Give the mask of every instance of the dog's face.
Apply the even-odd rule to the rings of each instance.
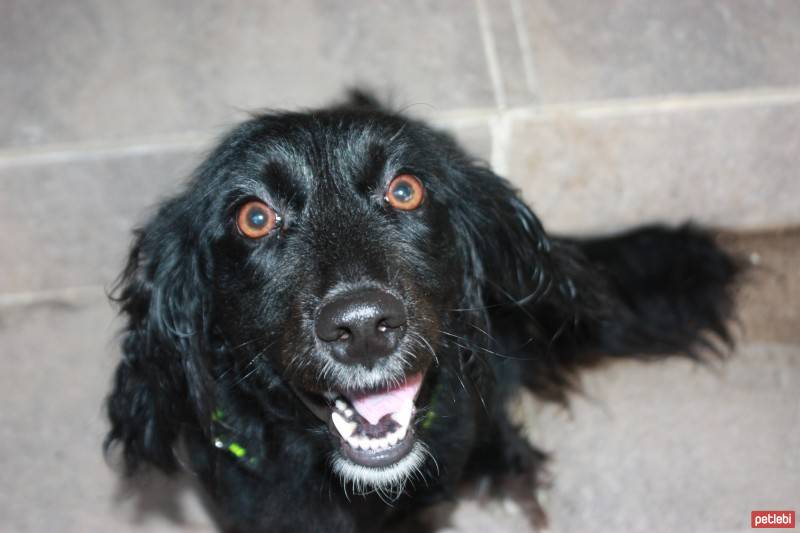
[[[448,171],[427,130],[422,131],[398,118],[374,114],[335,112],[323,114],[273,117],[256,126],[232,158],[238,163],[210,186],[219,196],[201,217],[218,228],[212,245],[214,319],[224,340],[245,346],[231,354],[247,364],[254,358],[264,358],[328,428],[335,451],[334,465],[344,476],[375,485],[403,476],[418,466],[423,454],[412,424],[416,409],[414,403],[437,350],[447,314],[456,306],[461,273],[449,207],[458,193],[457,183],[448,183]]]
[[[535,273],[536,264],[515,250],[542,250],[541,231],[534,216],[520,203],[505,182],[466,156],[448,136],[404,117],[373,108],[336,108],[319,112],[273,114],[254,119],[237,128],[203,164],[185,191],[163,205],[156,217],[141,231],[120,286],[123,311],[131,318],[123,345],[129,364],[119,367],[115,392],[111,397],[112,438],[124,441],[129,464],[145,459],[167,467],[174,459],[170,448],[186,418],[195,418],[200,427],[222,393],[233,387],[255,398],[280,391],[316,417],[315,436],[322,428],[333,468],[345,479],[366,487],[397,486],[423,462],[427,445],[416,427],[441,368],[460,370],[466,347],[465,323],[479,330],[487,291],[503,286],[508,275],[520,292],[528,289],[518,276],[520,262]]]

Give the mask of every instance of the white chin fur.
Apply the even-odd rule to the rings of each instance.
[[[385,496],[395,499],[401,495],[407,481],[415,476],[422,476],[421,469],[428,451],[425,445],[417,440],[409,453],[397,462],[386,467],[376,468],[355,464],[337,452],[332,459],[332,465],[334,470],[343,481],[345,489],[351,489],[353,494],[365,494],[373,491]]]

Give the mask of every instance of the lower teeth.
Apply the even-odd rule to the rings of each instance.
[[[376,438],[367,436],[357,421],[353,419],[355,413],[348,403],[339,395],[335,398],[329,398],[334,408],[331,416],[333,425],[344,440],[354,449],[367,451],[372,450],[380,450],[392,447],[405,439],[408,429],[408,425],[401,424],[392,417],[392,422],[396,425],[392,431],[385,434],[381,438]]]

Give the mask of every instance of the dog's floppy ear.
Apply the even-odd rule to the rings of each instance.
[[[468,170],[457,182],[460,188],[458,193],[464,201],[454,203],[457,226],[462,229],[457,236],[467,270],[467,280],[474,280],[477,285],[466,291],[475,301],[465,303],[477,306],[485,305],[493,296],[503,300],[519,300],[527,298],[536,287],[547,285],[549,255],[552,246],[539,221],[530,209],[523,203],[509,183],[486,168],[476,165]]]
[[[210,309],[207,288],[211,265],[198,236],[193,234],[189,210],[182,208],[183,199],[177,198],[163,205],[152,221],[138,231],[127,263],[113,294],[127,320],[122,336],[123,359],[116,370],[113,389],[106,404],[112,426],[105,442],[106,450],[115,442],[122,444],[126,470],[131,473],[143,462],[151,463],[166,471],[174,470],[176,462],[173,447],[183,422],[190,418],[204,417],[208,411],[206,390],[209,379],[201,358],[208,344],[208,328]]]
[[[516,308],[547,307],[553,311],[553,321],[564,322],[576,321],[582,314],[594,312],[602,303],[604,288],[588,275],[585,259],[576,248],[561,240],[552,238],[546,233],[539,220],[508,182],[485,167],[473,165],[457,183],[460,188],[458,193],[464,201],[455,203],[456,224],[462,229],[457,237],[466,270],[465,275],[465,305],[469,310],[509,304]],[[546,328],[539,332],[543,337],[553,335]],[[534,328],[532,317],[526,313],[526,322]]]

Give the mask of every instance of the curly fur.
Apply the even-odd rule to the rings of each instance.
[[[503,405],[521,385],[545,399],[564,401],[579,368],[618,356],[651,359],[676,352],[694,357],[717,338],[726,341],[737,262],[720,250],[706,231],[692,226],[639,228],[622,235],[589,239],[551,237],[507,181],[465,153],[449,135],[383,108],[366,95],[356,93],[346,104],[307,112],[262,114],[235,128],[197,170],[184,190],[161,205],[156,215],[140,230],[114,296],[128,320],[122,338],[122,356],[107,405],[111,426],[106,445],[120,444],[128,474],[147,463],[169,473],[178,467],[177,449],[185,449],[185,465],[199,476],[215,504],[221,530],[377,532],[412,519],[423,507],[453,496],[460,483],[483,476],[535,484],[546,457],[521,437],[507,418]],[[365,386],[400,379],[401,371],[429,367],[416,429],[419,440],[413,475],[401,469],[364,473],[337,457],[327,430],[298,399],[293,388],[348,381]],[[348,284],[384,287],[399,295],[408,311],[408,332],[395,359],[382,370],[348,372],[317,354],[313,340],[313,311],[327,294]],[[276,237],[252,243],[235,232],[234,209],[246,198],[261,198],[283,212],[287,224]],[[424,207],[410,213],[392,212],[379,202],[387,181],[402,171],[416,174],[425,184],[427,195]],[[262,460],[252,468],[214,446],[213,410],[224,404],[227,422]],[[421,421],[434,408],[433,424]]]

